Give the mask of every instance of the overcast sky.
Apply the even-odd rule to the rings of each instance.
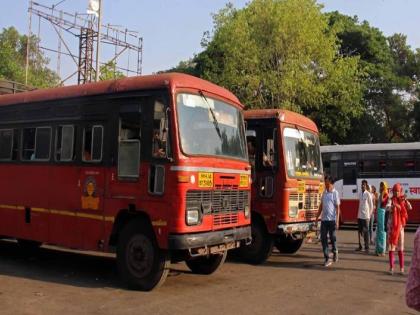
[[[138,31],[144,40],[143,49],[143,74],[148,74],[176,66],[179,61],[188,59],[201,50],[200,42],[204,32],[212,29],[212,14],[223,8],[228,0],[103,0],[103,22],[121,26]],[[325,6],[324,11],[332,11],[336,10],[347,15],[357,15],[360,20],[366,20],[372,25],[379,28],[387,35],[395,33],[403,33],[407,35],[409,44],[414,48],[420,48],[420,20],[418,16],[420,9],[420,0],[320,0]],[[27,0],[16,0],[12,1],[0,0],[2,7],[0,11],[0,28],[14,26],[21,32],[26,33],[28,28]],[[57,38],[51,26],[46,22],[42,22],[40,31],[43,46],[57,49]],[[69,12],[85,12],[88,0],[67,0],[58,7]],[[63,57],[62,72],[62,78],[75,70],[73,61],[67,57]],[[66,39],[72,51],[77,54],[78,40],[72,36],[67,36]],[[127,67],[128,61],[132,67],[136,61],[134,56],[126,56],[120,62]],[[240,8],[246,5],[249,0],[231,0],[235,7]],[[102,61],[109,60],[114,52],[104,51]],[[51,68],[56,69],[56,55],[51,55]],[[38,33],[38,19],[33,20],[33,32]],[[50,5],[60,1],[42,0],[36,2]]]

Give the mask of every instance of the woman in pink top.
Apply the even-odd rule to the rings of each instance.
[[[406,293],[406,302],[408,306],[420,312],[420,226],[416,233],[414,242],[414,246],[412,259],[411,266],[407,282]]]

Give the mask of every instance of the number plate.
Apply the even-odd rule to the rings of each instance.
[[[198,185],[199,187],[208,188],[212,188],[213,186],[213,173],[198,173]]]
[[[298,193],[304,193],[305,191],[305,181],[298,181]]]
[[[240,182],[239,186],[242,187],[248,187],[249,183],[249,176],[245,174],[241,174],[240,177]]]

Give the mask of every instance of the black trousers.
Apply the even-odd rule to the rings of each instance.
[[[365,250],[368,250],[369,248],[369,224],[370,220],[368,219],[358,219],[358,230],[359,236],[361,236],[363,237],[364,241],[364,246]],[[360,237],[359,238],[359,247],[361,248],[362,246],[360,241]]]

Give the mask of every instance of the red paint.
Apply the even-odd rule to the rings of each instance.
[[[214,172],[214,185],[237,187],[235,189],[250,191],[250,187],[239,187],[240,172],[245,174],[250,165],[247,161],[210,157],[187,157],[180,152],[176,118],[171,114],[171,124],[173,163],[165,163],[165,192],[163,196],[151,195],[148,191],[148,174],[151,163],[145,162],[140,163],[140,178],[133,182],[117,180],[117,167],[109,167],[90,165],[86,163],[82,166],[62,165],[51,165],[33,162],[16,164],[0,163],[0,235],[34,240],[74,248],[90,250],[107,250],[115,219],[122,210],[132,207],[137,211],[141,211],[150,217],[160,248],[168,248],[168,234],[181,234],[197,232],[206,232],[250,225],[250,218],[245,218],[243,211],[239,211],[237,220],[233,223],[213,225],[213,214],[204,215],[202,224],[195,226],[187,226],[185,222],[185,197],[188,189],[198,189],[198,182],[178,183],[178,175],[194,176],[198,179],[198,172],[171,170],[171,166],[177,166],[232,169],[232,174]],[[170,105],[174,114],[174,96],[179,91],[201,91],[230,103],[238,108],[243,108],[236,97],[230,92],[207,81],[181,74],[164,74],[125,79],[75,86],[33,91],[0,97],[0,106],[15,104],[22,106],[29,103],[118,92],[150,89],[167,88],[172,98]],[[82,209],[81,198],[84,193],[84,184],[88,177],[94,177],[96,184],[95,194],[99,199],[98,209]],[[12,207],[31,207],[31,223],[25,223],[25,210]]]

